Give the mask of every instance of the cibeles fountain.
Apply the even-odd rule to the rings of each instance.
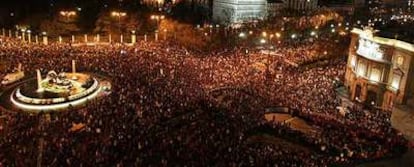
[[[80,73],[76,71],[76,66],[75,61],[72,61],[72,72],[62,72],[58,73],[52,70],[47,72],[46,76],[42,78],[41,70],[36,70],[36,80],[30,80],[16,87],[10,96],[11,103],[17,108],[26,111],[55,111],[67,109],[84,105],[89,101],[96,98],[106,90],[110,89],[110,83],[102,78],[98,77],[95,75],[87,73]]]

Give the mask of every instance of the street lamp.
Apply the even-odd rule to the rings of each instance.
[[[28,38],[28,42],[31,43],[31,30],[27,30]]]
[[[160,23],[164,18],[165,20],[165,16],[163,15],[151,15],[151,20],[155,20],[157,24],[157,30],[155,32],[155,38],[157,42],[158,39],[158,31]]]
[[[164,15],[151,15],[151,20],[155,20],[157,24],[157,29],[159,29],[159,25],[162,20],[166,18],[165,17]]]
[[[64,17],[67,19],[65,20],[69,20],[70,17],[73,17],[77,15],[76,11],[70,11],[62,10],[64,11],[60,11],[59,14]]]
[[[125,12],[116,11],[112,11],[111,14],[112,17],[116,17],[118,20],[118,25],[119,31],[122,37],[121,26],[121,18],[126,17],[127,15],[127,13]]]
[[[22,28],[21,30],[22,34],[22,41],[25,42],[25,35],[26,29]]]
[[[262,36],[265,37],[267,36],[267,32],[263,31],[265,32],[262,32]]]

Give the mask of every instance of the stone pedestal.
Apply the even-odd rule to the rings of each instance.
[[[41,85],[42,77],[41,79],[41,74],[39,69],[36,70],[37,76],[37,92],[43,92],[43,89]]]

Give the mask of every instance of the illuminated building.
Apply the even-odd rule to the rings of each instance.
[[[239,23],[255,20],[261,20],[265,18],[266,12],[267,0],[213,0],[213,21],[226,24]]]
[[[404,41],[376,36],[374,30],[370,28],[365,28],[364,30],[358,29],[353,29],[345,77],[345,86],[349,89],[349,94],[351,99],[382,108],[390,111],[395,105],[405,105],[412,102],[414,95],[414,45]]]
[[[312,10],[317,9],[318,5],[318,0],[284,0],[286,8],[296,10],[302,11],[305,10]]]
[[[285,6],[285,2],[284,4],[283,0],[267,0],[267,16],[270,17],[274,17],[280,15]]]

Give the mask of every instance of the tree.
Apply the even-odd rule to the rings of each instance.
[[[47,19],[43,21],[40,25],[40,30],[43,31],[47,32],[49,36],[57,36],[62,35],[62,36],[75,34],[79,32],[80,30],[76,23],[76,17],[68,18],[67,18],[60,16],[56,16],[58,17],[54,17],[51,19]]]
[[[139,15],[136,13],[129,14],[123,17],[119,18],[115,17],[111,17],[109,13],[107,12],[102,12],[95,23],[95,27],[94,32],[96,33],[100,33],[117,34],[126,33],[139,30],[142,26],[143,21],[139,20],[138,17]]]

